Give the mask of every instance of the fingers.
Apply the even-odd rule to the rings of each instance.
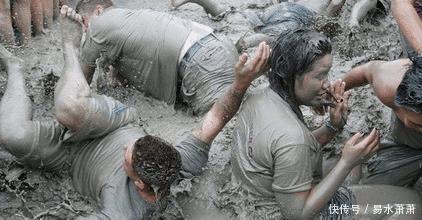
[[[258,49],[253,59],[249,65],[253,67],[256,67],[261,60],[262,56],[264,52],[265,42],[261,42],[259,45]]]
[[[263,44],[263,52],[261,56],[260,60],[257,66],[256,67],[256,71],[259,71],[265,67],[270,54],[270,49],[268,45],[264,42],[262,42]]]
[[[374,128],[369,135],[362,140],[356,147],[363,149],[364,152],[367,151],[367,149],[369,153],[370,149],[368,150],[368,147],[371,146],[372,143],[378,139],[378,131]]]
[[[239,57],[239,59],[235,66],[236,71],[239,72],[239,70],[241,70],[245,65],[248,59],[248,55],[246,53],[242,53]]]
[[[357,143],[356,142],[363,136],[363,134],[359,132],[355,134],[346,142],[346,145],[353,146]]]

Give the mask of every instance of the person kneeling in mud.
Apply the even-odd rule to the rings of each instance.
[[[349,89],[370,84],[373,89],[375,94],[383,104],[391,109],[391,119],[389,135],[381,143],[381,148],[374,159],[368,162],[368,171],[362,183],[381,184],[387,184],[401,186],[413,186],[421,176],[422,172],[421,163],[422,165],[422,55],[410,58],[387,62],[381,61],[372,61],[354,68],[345,75],[346,89]]]
[[[89,86],[80,66],[74,45],[72,44],[74,31],[70,26],[75,25],[65,18],[61,18],[65,64],[63,71],[55,91],[54,104],[56,120],[37,121],[32,119],[30,100],[25,90],[25,80],[23,74],[23,63],[0,45],[0,64],[6,65],[8,76],[7,87],[0,104],[0,139],[8,151],[14,155],[18,161],[30,167],[55,171],[65,169],[70,164],[72,178],[75,189],[84,195],[92,198],[101,209],[90,217],[94,219],[148,219],[154,209],[153,203],[168,194],[170,185],[179,177],[179,171],[182,177],[200,174],[207,161],[211,143],[216,136],[237,111],[242,100],[243,95],[254,78],[258,77],[266,65],[270,49],[266,44],[262,43],[255,57],[249,60],[246,54],[242,55],[236,65],[234,82],[229,86],[224,95],[219,98],[205,117],[199,128],[174,147],[160,138],[148,135],[137,124],[138,114],[134,108],[129,107],[110,97],[92,94]]]
[[[322,179],[322,146],[328,143],[346,124],[349,92],[345,92],[345,83],[339,80],[330,85],[326,77],[332,65],[331,44],[327,37],[319,33],[305,29],[296,29],[281,34],[274,45],[270,59],[269,85],[248,96],[239,111],[234,131],[234,147],[232,155],[233,184],[238,185],[258,201],[264,201],[255,207],[271,214],[275,208],[280,208],[281,213],[288,219],[311,219],[318,216],[324,219],[341,219],[353,216],[357,218],[383,219],[396,216],[373,215],[374,204],[415,204],[419,212],[410,218],[421,216],[421,199],[416,191],[395,186],[369,185],[341,186],[345,179],[354,167],[364,162],[378,150],[380,135],[375,128],[365,138],[360,132],[350,138],[344,146],[341,158],[328,175]],[[304,121],[299,105],[318,107],[326,104],[331,104],[329,121],[315,131],[310,131]],[[332,206],[343,207],[359,207],[360,212],[332,212]]]
[[[111,65],[120,77],[126,80],[135,87],[146,94],[172,105],[179,101],[185,103],[192,108],[194,113],[205,113],[234,80],[234,66],[238,58],[238,54],[232,42],[224,36],[217,36],[212,28],[192,21],[181,19],[166,13],[149,10],[135,10],[114,8],[111,0],[85,0],[77,2],[76,11],[67,7],[70,19],[75,19],[81,22],[85,32],[85,36],[80,48],[81,52],[81,61],[85,75],[90,79],[95,69],[97,58],[100,67],[106,68]]]

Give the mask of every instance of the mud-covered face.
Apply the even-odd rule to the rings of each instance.
[[[408,110],[404,108],[398,108],[394,110],[394,111],[397,116],[403,123],[407,128],[413,129],[417,131],[418,132],[422,133],[422,114],[420,113],[416,113],[412,111]]]
[[[307,72],[301,77],[296,79],[295,82],[294,92],[299,104],[303,105],[312,106],[321,106],[328,89],[329,88],[328,73],[331,68],[332,64],[332,55],[327,54],[313,63],[311,70]]]

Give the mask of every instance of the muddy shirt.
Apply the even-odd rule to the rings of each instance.
[[[247,97],[240,110],[234,132],[234,146],[232,158],[234,181],[248,191],[257,195],[268,198],[274,198],[274,193],[291,193],[305,191],[310,189],[312,184],[317,182],[321,175],[322,152],[316,139],[306,126],[297,117],[286,102],[273,91],[268,86],[259,90],[255,93]]]
[[[390,129],[390,134],[393,141],[398,144],[404,144],[413,148],[418,149],[422,149],[422,133],[416,131],[416,130],[409,128],[406,127],[401,120],[399,120],[397,116],[393,113],[392,114]]]
[[[100,67],[105,68],[111,65],[116,68],[119,74],[125,78],[139,90],[157,99],[166,101],[169,104],[174,104],[176,99],[177,75],[177,65],[180,52],[191,30],[192,22],[178,18],[172,15],[160,12],[149,10],[138,10],[120,9],[116,8],[107,10],[104,13],[90,21],[89,27],[81,46],[81,57],[84,62],[89,65],[94,65],[97,58],[102,57],[98,61]]]
[[[128,107],[117,101],[109,97],[103,96],[93,96],[88,103],[88,114],[86,122],[78,132],[74,133],[66,130],[63,134],[63,138],[64,142],[70,142],[75,144],[78,150],[75,154],[71,168],[72,172],[72,178],[75,189],[84,195],[93,198],[99,207],[100,211],[86,218],[90,219],[149,219],[155,208],[139,196],[133,183],[127,176],[123,168],[123,164],[125,148],[128,144],[137,140],[145,135],[144,131],[134,124],[139,116],[136,110]],[[175,146],[182,158],[182,176],[192,175],[196,175],[200,174],[208,159],[209,146],[191,135]]]

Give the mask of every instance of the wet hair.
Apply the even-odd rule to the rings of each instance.
[[[396,91],[395,100],[395,104],[400,107],[407,109],[416,113],[422,113],[422,55],[414,57],[409,58],[412,62],[412,63],[406,72],[401,82]]]
[[[177,178],[181,169],[181,157],[178,151],[170,144],[161,138],[147,135],[137,140],[134,146],[132,158],[133,164],[133,168],[142,181],[154,190],[163,191],[167,190],[170,186]]]
[[[298,29],[289,30],[281,33],[277,40],[274,43],[272,47],[272,52],[270,60],[270,66],[271,68],[268,74],[270,86],[270,88],[288,103],[299,119],[303,120],[303,116],[298,104],[294,91],[295,80],[301,77],[310,70],[315,62],[316,61],[326,55],[331,53],[332,49],[330,40],[322,34],[306,28],[296,28]]]
[[[107,8],[113,6],[113,4],[112,0],[79,0],[77,4],[75,9],[77,13],[81,14],[92,13],[95,9],[96,5],[100,5],[104,7],[102,8]]]

